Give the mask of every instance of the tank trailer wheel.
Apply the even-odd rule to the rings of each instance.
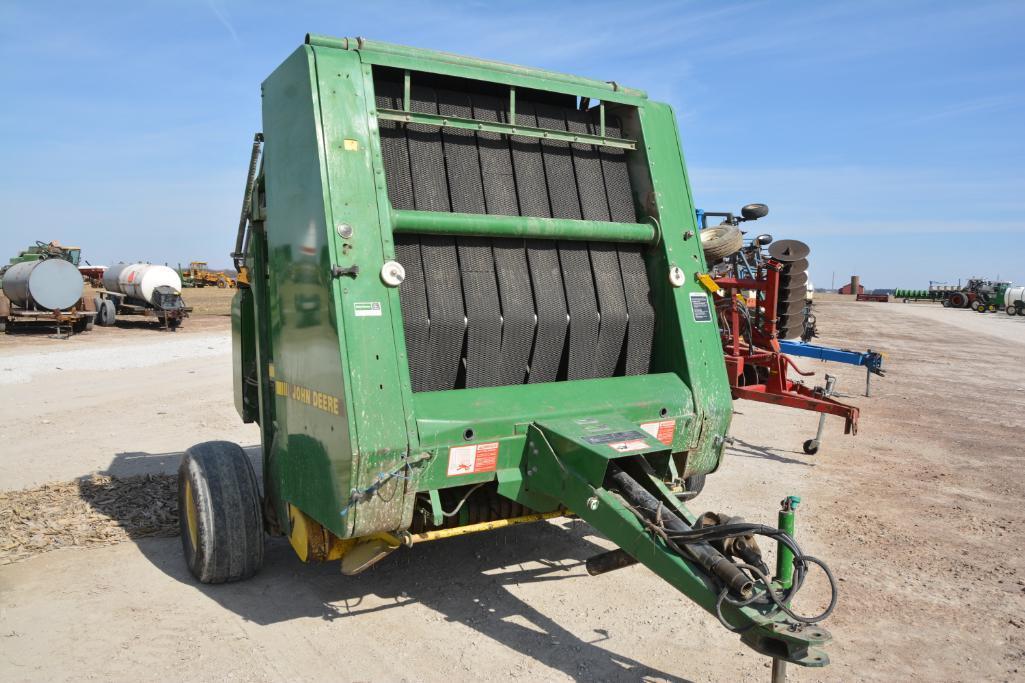
[[[819,449],[819,443],[814,439],[807,439],[803,444],[803,449],[805,453],[809,455],[813,455],[817,453]]]
[[[109,299],[103,299],[98,303],[97,310],[96,321],[99,325],[107,327],[114,325],[116,316],[116,310],[114,302]]]
[[[743,236],[738,227],[732,225],[724,224],[719,226],[705,229],[701,231],[701,245],[708,265],[715,263],[739,251],[743,246]]]
[[[195,445],[185,452],[178,471],[179,524],[186,563],[194,576],[202,583],[222,583],[250,578],[260,569],[264,553],[264,539],[260,492],[253,468],[243,449],[235,443],[215,441]]]
[[[1016,310],[1014,306],[1010,305],[1006,307],[1005,311],[1008,316],[1013,316],[1016,314]]]

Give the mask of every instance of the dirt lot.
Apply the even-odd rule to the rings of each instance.
[[[50,679],[409,680],[769,680],[767,663],[641,566],[589,578],[580,563],[606,543],[580,521],[562,521],[427,544],[397,554],[360,577],[342,577],[334,565],[302,566],[285,542],[270,542],[265,569],[249,583],[200,587],[184,567],[177,538],[138,538],[102,547],[62,549],[0,567],[0,679],[13,681]],[[773,524],[779,500],[788,493],[802,496],[797,536],[808,551],[828,561],[841,581],[841,603],[827,625],[835,636],[828,670],[791,670],[792,680],[1025,680],[1025,505],[1025,444],[1021,437],[1025,407],[1025,318],[942,309],[926,304],[867,304],[833,299],[819,303],[821,342],[885,351],[888,377],[873,381],[873,398],[861,397],[865,378],[859,369],[804,361],[801,366],[839,376],[839,388],[863,409],[861,434],[844,438],[839,420],[831,420],[820,453],[807,457],[799,444],[814,433],[815,416],[751,403],[737,403],[730,454],[694,505]],[[252,446],[258,437],[252,426],[239,423],[232,404],[228,318],[196,316],[174,335],[132,328],[97,330],[76,340],[0,337],[0,440],[3,450],[0,491],[71,479],[96,471],[124,475],[174,472],[180,451],[198,441],[222,437]],[[814,582],[797,606],[809,614],[821,606],[821,584]],[[92,495],[81,504],[100,515],[117,516]],[[231,293],[192,289],[203,298]]]

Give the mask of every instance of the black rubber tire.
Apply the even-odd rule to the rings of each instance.
[[[952,305],[951,304],[949,298],[946,298],[941,301],[943,307],[948,308]]]
[[[104,299],[97,311],[96,321],[99,325],[107,327],[115,325],[116,313],[116,308],[114,302],[109,299]]]
[[[706,475],[702,474],[700,475],[693,475],[684,480],[685,489],[688,494],[688,500],[692,500],[698,496],[702,491],[705,485]]]
[[[0,320],[0,334],[5,334],[7,329],[7,322],[5,318],[4,320]]]
[[[226,280],[220,279],[217,282],[217,287],[222,289],[227,288],[228,284]]]
[[[93,310],[97,313],[97,317],[102,307],[103,298],[98,295],[93,297]]]
[[[819,449],[818,444],[815,444],[815,439],[807,439],[803,444],[803,449],[805,453],[809,455],[813,455],[817,453]]]
[[[743,246],[743,236],[740,230],[735,225],[723,224],[712,228],[707,228],[701,231],[701,245],[708,265],[713,264],[739,251]]]
[[[210,584],[237,581],[251,577],[261,568],[264,554],[264,535],[259,486],[251,463],[242,448],[232,442],[214,441],[195,445],[185,452],[179,470],[178,493],[180,532],[186,562],[191,572],[200,582]],[[188,511],[188,499],[191,495],[196,533],[194,546]]]
[[[986,308],[985,304],[982,302],[977,300],[972,304],[971,308],[977,312],[981,313],[985,312]]]

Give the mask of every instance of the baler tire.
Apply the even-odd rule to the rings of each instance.
[[[178,480],[179,523],[184,554],[189,571],[202,583],[210,584],[237,581],[252,577],[261,567],[264,554],[264,536],[261,499],[258,482],[251,463],[242,448],[231,442],[213,441],[195,445],[186,451],[179,467]]]
[[[743,247],[743,236],[738,227],[732,225],[724,224],[719,226],[705,229],[701,231],[701,244],[707,264],[710,265],[736,253]]]
[[[703,474],[699,475],[695,475],[685,478],[684,483],[687,494],[690,494],[688,500],[691,500],[697,497],[702,491],[705,485],[706,475]]]

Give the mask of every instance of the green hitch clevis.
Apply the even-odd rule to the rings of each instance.
[[[793,584],[794,556],[791,550],[782,543],[777,542],[777,553],[776,580],[784,590],[789,589]],[[792,538],[794,535],[796,510],[801,501],[800,497],[791,495],[786,497],[781,503],[781,508],[778,514],[777,527]]]

